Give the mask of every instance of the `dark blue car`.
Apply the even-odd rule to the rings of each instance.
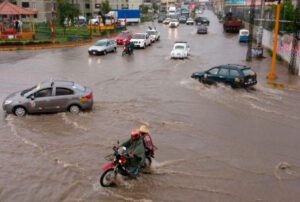
[[[201,82],[211,84],[219,82],[231,85],[233,87],[247,87],[252,86],[257,84],[256,73],[249,67],[241,65],[231,64],[226,64],[228,65],[223,65],[217,66],[205,71],[198,72],[194,72],[191,76],[191,77],[200,81]]]

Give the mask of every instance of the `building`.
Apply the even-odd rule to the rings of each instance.
[[[35,17],[35,21],[38,22],[48,21],[52,18],[55,17],[57,8],[57,1],[55,0],[6,0],[8,1],[22,7],[32,10],[38,10],[38,14]],[[103,1],[106,1],[104,0],[69,0],[69,2],[76,6],[79,10],[81,14],[82,15],[86,17],[91,17],[98,14],[100,10],[100,6]],[[144,1],[142,0],[109,0],[110,6],[113,9],[139,9],[140,5],[142,5]]]

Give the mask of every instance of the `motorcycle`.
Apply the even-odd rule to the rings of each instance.
[[[134,178],[135,176],[126,169],[126,164],[129,158],[130,158],[128,154],[126,152],[126,147],[118,147],[114,146],[113,149],[114,153],[109,155],[104,158],[107,160],[112,162],[108,164],[101,169],[105,172],[103,172],[100,178],[100,182],[101,186],[105,187],[109,187],[115,185],[114,181],[119,173],[120,175]],[[154,156],[146,156],[144,164],[140,169],[142,171],[148,168],[150,168],[152,161],[151,157],[152,158],[154,158]]]
[[[133,49],[129,47],[124,46],[122,54],[122,56],[125,56],[126,54],[130,55],[133,54]]]

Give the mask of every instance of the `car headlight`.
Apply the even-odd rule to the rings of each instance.
[[[7,105],[12,103],[12,100],[5,100],[4,104]]]

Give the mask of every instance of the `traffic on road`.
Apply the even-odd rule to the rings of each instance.
[[[33,51],[0,52],[0,98],[3,102],[0,113],[1,173],[6,176],[0,180],[1,201],[73,201],[199,201],[297,201],[300,196],[298,190],[300,172],[299,147],[300,91],[269,88],[265,81],[271,61],[269,57],[260,60],[246,61],[247,43],[241,43],[239,34],[228,33],[211,10],[200,10],[194,18],[185,15],[175,20],[170,16],[160,17],[157,21],[131,26],[117,36],[95,41],[93,46],[83,46],[72,48]],[[277,71],[283,75],[289,71],[280,63]],[[290,82],[297,82],[294,77],[289,77]],[[204,30],[206,34],[198,35]]]

